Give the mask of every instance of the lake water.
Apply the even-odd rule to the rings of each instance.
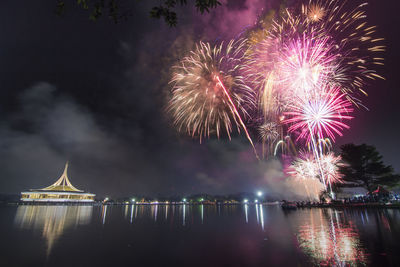
[[[290,211],[284,211],[277,205],[262,205],[203,206],[127,205],[125,206],[0,206],[0,260],[1,266],[288,266],[333,265],[340,266],[357,265],[400,266],[400,209],[348,209],[342,210],[313,208]]]

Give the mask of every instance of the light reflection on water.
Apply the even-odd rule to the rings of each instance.
[[[212,236],[216,230],[219,222],[223,222],[224,228],[229,229],[241,239],[247,240],[242,234],[259,232],[259,236],[265,243],[269,250],[273,248],[279,252],[292,251],[297,251],[308,258],[309,262],[319,265],[330,265],[341,266],[370,264],[371,253],[377,253],[371,249],[372,240],[379,240],[384,245],[383,250],[390,248],[396,238],[391,235],[393,231],[398,237],[400,230],[400,210],[344,210],[340,211],[332,209],[301,209],[293,211],[283,211],[279,206],[251,205],[200,205],[196,206],[188,205],[140,205],[133,204],[121,206],[38,206],[30,205],[17,207],[14,224],[18,228],[28,230],[40,231],[47,246],[46,254],[48,258],[61,236],[75,230],[76,226],[94,225],[99,224],[101,231],[109,231],[118,226],[118,231],[127,233],[133,229],[141,229],[150,234],[154,229],[151,225],[168,225],[172,228],[162,228],[166,235],[173,229],[188,229],[187,233],[201,229],[207,229],[207,233]],[[132,227],[126,228],[115,225],[122,222]],[[256,234],[246,241],[253,245]]]
[[[256,207],[257,208],[260,210],[260,223],[263,231],[265,230],[264,227],[264,219],[263,210],[264,210],[262,205],[261,204],[257,204]]]
[[[244,205],[245,211],[245,218],[247,224],[248,222],[248,204],[246,204]]]
[[[339,217],[338,211],[327,210],[327,212],[323,212],[323,210],[319,209],[317,210],[310,210],[309,214],[310,218],[308,223],[300,226],[298,232],[298,237],[300,248],[314,259],[317,264],[341,266],[365,264],[367,263],[367,259],[365,251],[361,244],[358,232],[356,227],[352,221],[342,223]]]
[[[200,205],[201,218],[201,222],[203,225],[204,221],[204,205],[202,205],[204,204]]]

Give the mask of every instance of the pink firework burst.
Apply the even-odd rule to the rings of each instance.
[[[321,90],[311,92],[307,98],[298,97],[289,112],[284,113],[289,117],[282,122],[286,124],[291,124],[287,131],[292,132],[301,131],[296,140],[305,139],[310,142],[311,138],[317,137],[319,139],[326,137],[328,137],[335,141],[335,134],[342,136],[342,130],[350,127],[342,121],[351,119],[354,117],[347,115],[353,111],[352,104],[345,96],[345,94],[340,92],[340,88],[336,87],[326,87]]]
[[[294,95],[305,98],[309,96],[310,90],[317,89],[323,87],[327,84],[331,84],[335,71],[338,67],[336,63],[336,56],[333,52],[333,47],[328,37],[316,38],[313,34],[307,35],[303,34],[303,36],[296,40],[290,40],[288,44],[284,45],[279,54],[275,69],[279,78],[280,92],[290,98]]]
[[[344,166],[342,162],[341,156],[335,156],[334,153],[330,152],[328,154],[324,154],[320,159],[323,172],[326,180],[329,184],[342,183],[343,174],[339,172],[339,167]]]

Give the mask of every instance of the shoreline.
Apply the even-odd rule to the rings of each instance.
[[[319,203],[315,204],[297,204],[297,208],[384,208],[388,209],[395,208],[400,208],[400,203],[391,204],[381,203],[358,203],[344,204],[340,204],[334,203],[336,204],[326,203]]]
[[[223,206],[242,205],[259,205],[268,206],[277,205],[281,206],[281,202],[275,201],[277,202],[251,203],[188,203],[123,203],[107,203],[95,202],[89,203],[81,202],[83,203],[73,202],[68,203],[64,202],[51,202],[47,203],[41,202],[31,202],[27,203],[21,202],[6,202],[0,203],[0,205],[15,206],[124,206],[128,205],[149,206],[155,205],[166,206],[179,206],[183,205],[192,206],[197,206],[201,205],[210,206],[219,205]],[[385,209],[400,208],[400,203],[389,204],[383,203],[350,203],[345,204],[333,203],[315,203],[303,204],[294,202],[297,208],[301,209],[306,208],[338,208],[342,209],[347,208],[380,208]]]

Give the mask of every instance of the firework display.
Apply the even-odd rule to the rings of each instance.
[[[264,124],[259,127],[260,137],[261,137],[263,141],[270,141],[272,142],[279,138],[279,134],[277,128],[277,124],[273,122],[269,122]]]
[[[322,169],[325,174],[326,181],[330,184],[340,183],[344,182],[342,180],[343,174],[339,172],[339,167],[341,167],[345,165],[342,161],[342,160],[341,156],[335,156],[333,152],[331,152],[322,155],[321,161]]]
[[[268,122],[266,123],[265,123],[259,127],[259,134],[262,141],[263,149],[263,156],[270,154],[270,152],[273,148],[272,144],[277,140],[278,140],[280,136],[278,126],[276,123],[272,122]],[[265,143],[268,143],[267,148],[265,152],[265,149]]]
[[[303,152],[292,162],[292,164],[286,169],[286,173],[295,178],[304,181],[302,180],[315,179],[319,179],[318,177],[320,173],[319,171],[319,167],[315,160],[315,159],[311,153]]]
[[[344,166],[344,164],[340,156],[335,156],[333,152],[329,152],[321,155],[318,159],[310,152],[302,152],[285,170],[288,175],[306,183],[310,180],[319,180],[320,182],[324,182],[331,188],[333,184],[342,183],[342,179],[343,175],[339,171],[339,167]]]
[[[234,126],[240,133],[240,127],[245,131],[247,136],[251,140],[243,121],[242,116],[248,116],[246,107],[251,106],[254,101],[253,92],[245,83],[243,78],[240,73],[241,63],[241,54],[245,43],[242,39],[238,41],[232,41],[227,44],[222,43],[218,46],[213,47],[208,43],[200,42],[193,51],[176,66],[171,83],[173,84],[172,97],[170,101],[169,108],[173,115],[175,125],[179,131],[185,131],[192,136],[205,137],[209,137],[212,133],[219,137],[223,131],[230,137]]]
[[[214,46],[202,42],[176,66],[171,82],[173,86],[169,107],[172,112],[174,123],[179,131],[185,131],[193,137],[205,138],[213,134],[219,137],[223,130],[230,138],[233,129],[242,130],[254,148],[253,142],[245,123],[251,121],[262,143],[263,154],[291,156],[295,158],[286,173],[303,181],[312,179],[321,181],[327,191],[333,184],[341,182],[342,177],[338,170],[341,165],[341,158],[334,155],[332,151],[332,144],[337,136],[342,136],[344,130],[349,129],[348,121],[354,118],[351,114],[355,108],[364,107],[360,97],[367,94],[365,89],[368,80],[383,79],[372,67],[383,64],[383,57],[379,54],[386,49],[382,44],[383,38],[375,38],[376,27],[368,24],[366,18],[366,2],[333,0],[328,1],[316,0],[309,0],[296,6],[291,6],[260,18],[254,29],[250,29],[246,38]],[[297,155],[297,148],[308,148],[308,151]]]
[[[351,102],[344,98],[344,95],[336,88],[326,90],[322,90],[319,94],[305,98],[299,97],[296,104],[294,104],[291,110],[285,113],[289,117],[283,122],[292,125],[288,128],[288,132],[300,131],[298,139],[303,138],[310,142],[312,137],[316,136],[319,138],[328,137],[334,140],[336,134],[342,136],[341,130],[350,128],[342,121],[344,120],[354,118],[346,114],[348,114],[353,111]]]

